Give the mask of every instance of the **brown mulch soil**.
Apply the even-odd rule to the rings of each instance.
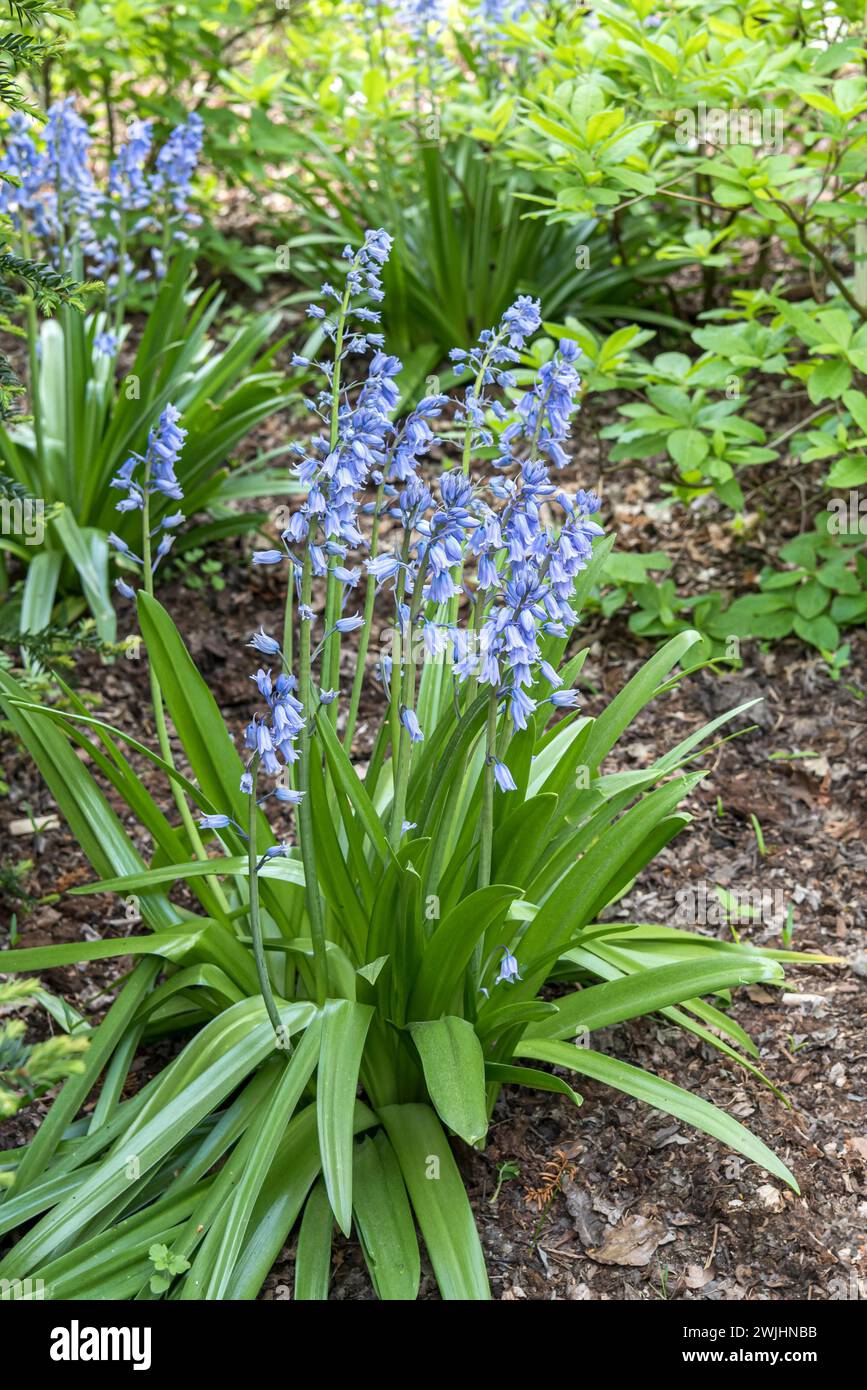
[[[706,672],[686,681],[642,713],[615,754],[611,767],[641,767],[726,708],[760,696],[748,719],[757,727],[718,749],[704,764],[710,774],[689,800],[694,823],[647,869],[613,914],[622,920],[676,924],[684,890],[699,890],[768,895],[770,909],[738,930],[759,945],[779,946],[788,905],[792,905],[794,948],[845,957],[847,965],[790,968],[786,992],[753,986],[737,991],[731,1013],[758,1043],[761,1067],[788,1097],[788,1107],[733,1062],[661,1019],[648,1019],[595,1035],[591,1045],[691,1088],[745,1122],[793,1168],[802,1196],[666,1116],[588,1081],[579,1111],[559,1097],[508,1089],[498,1102],[487,1149],[459,1153],[478,1221],[496,1299],[819,1299],[855,1297],[867,1268],[867,1045],[863,1040],[867,802],[867,633],[853,633],[851,664],[835,682],[818,656],[796,644],[745,647],[743,669],[722,678]],[[0,801],[4,861],[34,860],[25,884],[32,897],[62,896],[30,908],[0,900],[0,946],[16,909],[23,947],[135,931],[116,901],[62,895],[93,875],[66,826],[11,836],[10,822],[52,814],[53,801],[28,757],[6,737],[1,748],[8,795]],[[223,589],[189,588],[190,571],[171,570],[159,595],[173,613],[232,730],[239,732],[252,710],[251,654],[242,649],[255,627],[280,630],[282,579],[248,564],[249,541],[221,546]],[[674,506],[654,507],[647,479],[627,469],[606,481],[606,514],[626,548],[667,550],[676,560],[675,576],[685,588],[749,589],[763,561],[769,522],[758,512],[738,540],[722,517]],[[75,683],[103,717],[154,743],[144,662],[122,659],[107,667],[86,653],[75,670]],[[651,652],[622,623],[589,615],[581,639],[592,647],[581,681],[586,713],[597,713]],[[46,972],[43,982],[94,1019],[104,1010],[122,963],[98,963]],[[333,1299],[373,1297],[359,1247],[341,1240],[336,1247]],[[0,1127],[0,1148],[30,1139],[46,1108],[39,1103]],[[264,1299],[291,1296],[292,1244],[267,1281]],[[354,753],[365,759],[379,700],[370,683]],[[591,437],[579,452],[575,470],[588,484],[597,477],[598,453]],[[730,928],[713,920],[698,929],[726,937]],[[342,685],[352,677],[353,653],[346,647]],[[125,810],[123,820],[143,852],[146,846]],[[134,1074],[146,1075],[154,1056],[142,1055]],[[153,769],[144,768],[145,780],[163,795]],[[422,1296],[437,1297],[428,1271]],[[765,853],[760,851],[752,816],[760,824]]]

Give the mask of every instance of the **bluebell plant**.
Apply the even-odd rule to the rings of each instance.
[[[171,246],[185,243],[200,219],[191,206],[192,184],[201,151],[204,127],[201,117],[193,111],[155,151],[152,121],[134,120],[101,182],[92,170],[92,134],[71,97],[53,104],[41,136],[27,115],[19,112],[11,116],[5,152],[0,162],[0,172],[14,176],[16,183],[0,179],[0,211],[9,215],[25,247],[39,240],[59,269],[82,270],[109,285],[121,316],[125,287],[131,279],[162,278]]]
[[[174,501],[183,501],[184,495],[175,470],[180,459],[187,431],[180,425],[180,412],[170,402],[163,410],[155,427],[150,431],[145,456],[133,453],[121,466],[110,485],[126,494],[115,506],[119,512],[141,511],[142,517],[142,556],[137,555],[125,540],[111,532],[108,539],[116,552],[143,572],[147,592],[153,592],[153,578],[160,563],[168,554],[174,541],[175,529],[184,521],[184,512],[180,510],[163,515],[155,526],[151,526],[150,498],[155,494]],[[127,599],[134,599],[135,591],[122,576],[118,576],[114,584],[120,594]]]
[[[282,314],[278,309],[250,317],[223,346],[210,339],[223,296],[216,282],[201,290],[192,283],[196,226],[193,185],[202,145],[203,120],[193,111],[159,144],[150,120],[134,120],[103,174],[86,121],[70,97],[53,105],[42,133],[21,112],[12,116],[0,170],[0,213],[7,213],[19,253],[30,258],[38,241],[59,271],[100,277],[88,289],[105,288],[105,304],[85,315],[63,308],[57,318],[42,318],[34,295],[27,295],[28,414],[0,425],[0,467],[50,510],[44,558],[34,567],[34,553],[0,536],[0,575],[6,548],[28,567],[20,620],[33,631],[49,623],[57,594],[83,595],[103,640],[115,638],[115,618],[109,587],[109,532],[142,561],[132,515],[138,493],[130,489],[120,517],[113,515],[111,482],[124,486],[123,469],[139,477],[143,464],[130,461],[131,449],[142,455],[159,443],[147,435],[162,414],[161,432],[168,430],[167,401],[184,410],[187,437],[181,469],[192,511],[202,512],[234,490],[224,468],[240,439],[262,418],[282,408],[295,392],[283,373],[272,366]],[[172,493],[159,485],[159,469],[154,469],[149,487],[150,511],[162,534],[154,541],[155,563],[164,559],[174,533]],[[135,285],[147,308],[147,322],[139,334],[125,316]],[[247,496],[257,484],[249,472],[240,485]],[[257,523],[250,513],[238,528]]]
[[[307,879],[315,882],[315,842],[304,797],[309,785],[312,719],[327,690],[330,720],[337,715],[341,635],[359,626],[363,631],[348,709],[347,747],[354,729],[376,594],[387,589],[393,603],[392,626],[399,651],[389,661],[387,682],[394,794],[388,834],[395,849],[408,832],[405,810],[414,747],[426,738],[416,710],[417,684],[414,660],[401,657],[421,642],[426,656],[450,659],[457,699],[465,705],[483,689],[489,702],[485,738],[485,790],[480,823],[479,888],[489,883],[494,789],[509,791],[515,785],[505,759],[512,732],[524,729],[542,699],[555,709],[575,706],[578,697],[541,653],[543,636],[567,638],[578,619],[570,603],[576,578],[590,557],[593,538],[604,533],[595,520],[599,499],[581,490],[573,495],[556,482],[580,389],[575,343],[565,340],[529,391],[517,392],[512,369],[542,322],[538,302],[520,295],[494,328],[482,332],[476,346],[451,352],[458,370],[471,375],[455,415],[462,434],[458,460],[428,479],[423,464],[437,437],[431,426],[449,404],[444,396],[424,397],[403,421],[395,418],[401,362],[385,353],[376,305],[383,299],[381,273],[392,244],[386,231],[368,232],[360,249],[345,248],[346,280],[341,290],[327,282],[307,315],[321,323],[334,352],[322,361],[297,360],[317,370],[325,384],[310,405],[322,426],[307,445],[297,445],[296,476],[307,492],[280,537],[283,548],[255,552],[255,565],[289,564],[290,580],[283,646],[289,648],[293,596],[300,620],[297,724],[291,735],[300,740],[299,825]],[[315,890],[308,903],[322,991],[327,986],[326,949]],[[472,470],[473,455],[496,441],[498,453],[488,477]],[[265,725],[258,725],[257,738],[265,739],[271,767],[258,748],[253,761],[266,772],[279,773]],[[362,568],[368,577],[365,612],[349,612]],[[326,580],[324,613],[318,616],[311,602],[314,580]],[[379,532],[386,516],[399,524],[383,550]],[[321,654],[320,690],[313,679],[313,654]],[[372,516],[372,535],[364,535],[360,519],[367,509]],[[270,637],[270,655],[283,658],[284,650]],[[534,692],[540,678],[548,693]]]
[[[653,657],[596,719],[579,710],[580,608],[610,549],[594,493],[572,487],[565,469],[579,393],[580,360],[568,337],[527,385],[527,349],[542,320],[539,303],[522,295],[474,345],[453,354],[465,380],[453,398],[433,393],[400,415],[400,362],[389,354],[378,323],[390,236],[378,229],[344,252],[345,273],[308,310],[322,328],[323,352],[303,364],[322,384],[309,403],[315,428],[295,449],[296,502],[275,543],[253,555],[255,566],[282,566],[287,582],[282,632],[265,622],[250,637],[256,707],[235,738],[153,588],[158,553],[172,529],[151,524],[150,502],[160,491],[175,503],[184,425],[170,406],[154,421],[147,447],[115,473],[121,508],[141,521],[141,545],[121,562],[142,577],[135,599],[149,666],[160,753],[80,707],[42,709],[0,671],[0,699],[93,862],[98,881],[72,891],[137,895],[145,935],[5,953],[12,971],[135,952],[142,957],[32,1143],[0,1158],[0,1230],[34,1222],[0,1264],[0,1279],[42,1276],[50,1297],[153,1298],[146,1247],[164,1243],[174,1259],[170,1298],[254,1298],[300,1217],[295,1297],[321,1297],[333,1226],[358,1234],[378,1297],[411,1300],[420,1289],[419,1231],[444,1299],[486,1299],[490,1294],[482,1250],[451,1140],[481,1146],[503,1086],[528,1085],[582,1102],[563,1072],[604,1082],[714,1136],[795,1189],[795,1176],[762,1141],[717,1107],[644,1069],[571,1039],[655,1011],[764,1081],[751,1040],[707,999],[743,982],[781,982],[781,962],[815,959],[611,915],[637,874],[689,821],[677,808],[704,774],[685,770],[734,711],[693,732],[649,767],[609,773],[602,764],[637,712],[687,666],[699,634],[679,634]],[[140,1037],[193,1033],[166,1069],[129,1100],[122,1091]],[[155,853],[146,864],[77,751],[81,746],[150,833]],[[182,824],[173,826],[129,765],[124,740],[169,778]],[[355,757],[362,684],[367,675],[380,678],[382,717],[362,764]],[[72,1122],[106,1067],[96,1112],[81,1130]],[[371,632],[384,617],[389,646],[370,661]],[[172,757],[170,718],[190,771]],[[281,835],[270,826],[269,809],[281,807]]]
[[[180,411],[169,402],[149,432],[145,454],[132,453],[111,480],[110,487],[124,494],[116,504],[116,510],[122,514],[137,513],[140,517],[140,555],[122,536],[110,531],[108,539],[118,561],[125,569],[115,578],[115,589],[123,599],[135,601],[137,590],[123,574],[139,575],[144,593],[153,595],[155,577],[160,564],[170,554],[179,527],[186,517],[182,508],[153,519],[152,498],[167,499],[174,503],[183,503],[184,493],[175,470],[180,462],[187,433],[181,422]],[[160,751],[167,766],[175,767],[166,719],[163,694],[155,667],[149,664],[151,699]],[[192,849],[200,859],[205,859],[205,851],[186,798],[177,782],[172,781],[171,790]]]

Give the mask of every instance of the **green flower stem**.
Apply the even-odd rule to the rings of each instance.
[[[508,720],[504,720],[499,736],[497,744],[496,754],[498,761],[504,762],[512,737],[512,729]]]
[[[393,792],[392,815],[390,830],[391,842],[396,845],[400,838],[399,824],[396,819],[399,782],[408,738],[400,719],[400,708],[403,698],[403,646],[399,615],[404,595],[404,572],[401,571],[396,588],[396,615],[392,656],[390,701],[388,715],[391,734]]]
[[[364,624],[359,634],[359,645],[344,738],[344,746],[348,753],[352,744],[365,674],[367,656],[376,595],[376,583],[372,576],[368,575],[364,611]],[[370,550],[371,560],[376,558],[378,551],[380,512],[382,507],[385,486],[384,482],[379,485],[375,502]]]
[[[294,581],[294,569],[291,563],[284,607],[282,658],[284,672],[291,676],[293,672],[294,635],[293,631],[295,586]],[[285,785],[296,790],[297,780],[294,764],[288,764],[285,769]]]
[[[258,883],[257,840],[258,817],[257,784],[259,764],[259,755],[255,754],[249,768],[252,784],[249,800],[248,839],[248,858],[249,916],[254,958],[261,992],[268,1015],[281,1046],[285,1046],[282,1022],[274,997],[267,965],[261,926]]]
[[[339,682],[341,635],[334,627],[339,615],[340,587],[333,574],[333,568],[337,562],[336,557],[331,556],[328,562],[328,572],[324,621],[325,631],[330,634],[325,641],[322,660],[322,689],[337,689]],[[336,700],[327,712],[333,723],[335,721],[338,706]]]
[[[408,531],[400,554],[403,564],[398,576],[395,591],[395,609],[396,615],[392,659],[390,700],[388,717],[390,726],[392,756],[393,808],[395,804],[403,746],[403,727],[400,720],[400,707],[403,699],[404,669],[402,635],[399,617],[405,594],[405,577],[409,556],[410,536]],[[412,622],[410,618],[410,653]],[[394,830],[394,814],[392,820],[392,833]]]
[[[474,396],[478,397],[484,383],[484,379],[494,351],[500,342],[499,334],[491,343],[475,379],[472,390]],[[462,470],[465,476],[469,477],[472,451],[472,423],[468,418],[465,426],[462,456]],[[457,620],[460,598],[458,594],[450,599],[448,609],[448,623],[451,628]],[[459,585],[461,578],[461,569],[456,565],[452,573],[454,582]]]
[[[390,842],[393,848],[397,849],[402,839],[413,746],[409,733],[402,724],[399,739],[399,751],[397,777],[390,829]],[[405,707],[412,710],[412,704],[407,701]]]
[[[168,200],[166,201],[163,214],[162,225],[162,247],[163,269],[164,273],[168,274],[171,244],[171,206]]]
[[[487,351],[482,360],[481,365],[474,382],[472,392],[477,400],[484,384],[485,376],[490,365],[495,351],[499,347],[502,340],[502,334],[497,334],[491,341]],[[470,468],[473,424],[468,417],[465,428],[462,459],[462,467],[464,475],[468,477]]]
[[[159,745],[163,758],[172,768],[176,766],[167,729],[162,692],[153,662],[148,662],[152,706]],[[142,530],[143,585],[146,593],[153,598],[154,594],[150,529],[149,469],[145,471],[143,491]],[[174,779],[170,779],[171,791],[194,855],[199,861],[207,861],[207,856],[201,838],[183,791]],[[209,875],[206,880],[224,914],[229,915],[229,905],[218,879]]]
[[[311,623],[308,615],[312,591],[312,559],[308,546],[303,563],[300,600],[304,613],[300,620],[299,695],[303,706],[304,722],[300,735],[299,788],[303,796],[298,809],[299,835],[305,874],[306,896],[314,956],[317,1003],[323,1005],[328,993],[328,961],[321,900],[318,885],[312,811],[310,799],[312,745],[313,689],[311,674]]]
[[[284,665],[287,673],[291,673],[293,664],[293,620],[294,598],[294,566],[290,564],[289,576],[284,607],[284,614],[282,648]]]
[[[402,837],[411,759],[411,742],[409,733],[402,724],[399,739],[399,753],[397,762],[396,781],[390,829],[390,842],[393,848],[397,849]],[[407,703],[407,709],[412,707]]]
[[[490,591],[476,590],[476,600],[471,619],[470,630],[472,640],[476,639],[482,626],[484,614]],[[477,675],[472,675],[467,682],[467,690],[464,702],[464,708],[469,709],[477,697],[479,684]]]
[[[475,637],[482,625],[485,610],[491,591],[477,591],[475,608],[472,617],[471,630]],[[463,708],[469,708],[476,698],[478,691],[478,678],[474,675],[467,683],[467,691]],[[534,460],[536,456],[543,414],[540,408],[529,452],[529,459]],[[511,501],[504,511],[504,519],[509,514],[513,504]]]
[[[333,573],[338,558],[331,556],[328,562],[328,574],[326,591],[325,622],[326,641],[322,664],[322,685],[324,689],[337,689],[339,685],[341,634],[333,630],[340,613],[340,586]],[[341,379],[341,356],[345,332],[346,321],[351,295],[348,279],[337,320],[334,348],[334,366],[332,384],[330,435],[330,446],[331,452],[337,447],[339,432],[339,414]],[[325,711],[325,716],[336,725],[338,701]]]
[[[391,714],[392,722],[393,757],[396,758],[393,806],[390,829],[390,840],[393,847],[397,847],[401,840],[412,753],[412,743],[408,731],[400,720],[400,705],[410,711],[414,710],[415,693],[414,638],[416,624],[423,601],[423,577],[425,573],[430,547],[430,543],[425,549],[419,562],[418,577],[411,604],[407,633],[407,648],[405,656],[400,646],[401,638],[396,628],[395,646],[401,661],[395,661],[392,674],[393,693]],[[397,594],[397,609],[399,615],[404,590],[402,569]],[[409,535],[402,549],[402,559],[406,566],[409,558]],[[400,667],[400,684],[395,688],[393,673]],[[406,667],[406,679],[403,673]]]
[[[496,753],[498,702],[498,693],[496,687],[492,687],[489,699],[486,732],[485,755],[480,833],[480,851],[477,887],[484,888],[490,884],[493,828],[493,810],[495,785],[494,764]]]
[[[480,820],[479,862],[477,880],[477,888],[484,888],[490,885],[493,832],[493,812],[495,791],[494,760],[497,754],[497,721],[499,697],[496,687],[492,687],[489,698],[485,743],[485,759],[483,773],[482,806]],[[482,959],[483,941],[479,940],[474,947],[468,969],[465,1002],[469,1016],[474,1018],[479,999],[479,991],[486,966]],[[508,743],[508,730],[505,724],[500,736],[501,747]]]

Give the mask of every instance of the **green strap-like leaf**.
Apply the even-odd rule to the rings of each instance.
[[[350,1235],[352,1214],[352,1149],[353,1119],[359,1071],[366,1036],[374,1010],[371,1006],[344,999],[327,1000],[323,1009],[323,1023],[317,1085],[317,1120],[323,1174],[330,1203],[339,1226],[345,1235]]]
[[[61,549],[42,549],[35,554],[30,562],[24,587],[20,617],[20,632],[37,633],[49,625],[57,591],[60,574],[65,555]]]
[[[417,1297],[420,1279],[420,1255],[410,1206],[397,1158],[385,1132],[379,1131],[372,1139],[366,1138],[354,1148],[353,1200],[355,1221],[367,1265],[378,1296],[382,1301],[412,1301]]]
[[[224,1300],[240,1252],[252,1212],[280,1142],[316,1065],[319,1051],[319,1019],[314,1019],[308,1026],[294,1053],[285,1066],[280,1078],[258,1113],[254,1140],[239,1179],[232,1192],[224,1218],[220,1223],[210,1249],[207,1240],[202,1248],[203,1268],[193,1268],[201,1282],[201,1293],[193,1293],[194,1283],[189,1278],[185,1284],[184,1296],[215,1300]]]
[[[670,750],[654,764],[655,770],[660,773],[671,771],[683,762],[697,747],[720,727],[738,717],[761,702],[761,697],[755,697],[727,711],[693,733]]]
[[[659,686],[675,665],[682,661],[687,652],[701,640],[700,634],[688,629],[674,637],[651,658],[611,702],[595,722],[585,749],[585,761],[592,770],[596,768],[640,710],[654,695]]]
[[[740,960],[723,957],[716,959],[660,966],[586,988],[557,1000],[557,1014],[530,1024],[524,1038],[565,1039],[635,1017],[655,1012],[666,1006],[701,995],[761,980],[782,981],[782,969],[773,962],[747,957]]]
[[[661,1015],[698,1037],[736,1062],[771,1090],[788,1106],[787,1099],[768,1077],[756,1067],[749,1057],[745,1057],[710,1028],[715,1029],[732,1038],[752,1056],[758,1056],[758,1050],[748,1035],[733,1019],[695,998],[686,1001],[685,1007],[705,1022],[701,1024],[678,1007],[668,1006],[659,1009]],[[625,973],[632,974],[645,968],[643,963],[636,965],[623,958],[616,966],[606,959],[608,952],[606,943],[592,942],[593,949],[577,948],[565,953],[564,959],[576,963],[607,980],[616,979]]]
[[[484,1258],[466,1191],[445,1134],[434,1111],[421,1103],[383,1107],[379,1114],[395,1152],[433,1267],[442,1296],[446,1300],[487,1301],[490,1294]]]
[[[165,609],[153,598],[139,590],[138,601],[140,623],[148,657],[156,671],[169,713],[199,784],[211,803],[246,826],[248,816],[247,797],[240,790],[242,764],[213,695],[196,668],[174,624]],[[273,839],[263,814],[261,821],[263,847],[272,844]]]
[[[62,1202],[29,1232],[0,1265],[0,1274],[21,1277],[34,1270],[60,1247],[75,1240],[82,1230],[113,1202],[130,1197],[129,1159],[134,1156],[142,1181],[151,1169],[237,1086],[274,1048],[274,1031],[260,1000],[245,1000],[227,1009],[207,1026],[161,1076],[160,1081],[105,1160],[77,1192]],[[312,1004],[300,1003],[280,1007],[287,1034],[307,1026],[316,1013]],[[145,961],[138,970],[154,968],[157,962]],[[98,1046],[98,1034],[91,1047]]]
[[[410,999],[408,1014],[410,1018],[422,1020],[437,1016],[448,1006],[471,958],[476,944],[495,920],[520,893],[520,888],[492,884],[469,895],[445,917],[428,943]]]
[[[507,816],[494,834],[492,849],[492,877],[498,882],[528,883],[533,866],[539,858],[540,848],[545,842],[545,834],[557,804],[556,795],[533,796],[521,804],[518,810]]]
[[[495,1037],[520,1023],[531,1023],[557,1015],[557,1004],[540,1000],[529,1000],[516,1003],[499,1005],[484,1016],[477,1025],[479,1035],[482,1041]]]
[[[188,927],[182,927],[174,931],[137,937],[75,942],[52,946],[14,949],[0,953],[0,967],[5,972],[19,973],[52,969],[75,963],[126,956],[153,955],[172,960],[180,960],[196,944],[213,923],[206,919],[198,919]]]
[[[345,851],[340,842],[329,803],[324,775],[318,754],[310,760],[310,784],[308,792],[312,811],[312,824],[316,850],[316,870],[320,888],[337,921],[345,933],[349,946],[357,958],[363,958],[368,927],[368,919],[356,886],[356,879],[350,871]]]
[[[115,641],[116,619],[109,591],[108,575],[109,549],[107,537],[102,531],[88,527],[79,527],[72,512],[66,507],[53,521],[53,526],[79,575],[83,591],[96,623],[98,633],[106,641]]]
[[[391,859],[391,850],[379,817],[361,780],[335,733],[328,718],[317,717],[316,724],[317,731],[322,740],[327,760],[336,784],[349,798],[357,816],[380,859],[385,865]]]
[[[760,1140],[738,1122],[710,1103],[677,1086],[639,1068],[588,1049],[549,1039],[527,1039],[520,1042],[515,1050],[516,1055],[564,1067],[609,1085],[718,1139],[785,1182],[798,1194],[800,1190],[794,1177],[785,1164]]]
[[[67,1126],[74,1118],[110,1058],[115,1047],[124,1034],[141,1003],[151,989],[160,968],[160,960],[150,959],[139,963],[98,1029],[92,1035],[82,1073],[70,1077],[65,1083],[18,1168],[15,1186],[16,1194],[24,1193],[43,1172],[54,1154]]]
[[[487,1062],[485,1068],[487,1081],[497,1086],[508,1084],[522,1085],[538,1090],[564,1095],[579,1106],[583,1104],[583,1097],[559,1077],[550,1073],[542,1072],[537,1069],[492,1062]]]
[[[73,751],[65,735],[48,721],[19,708],[15,702],[25,693],[12,677],[0,670],[0,697],[12,726],[32,755],[58,806],[95,871],[101,875],[137,873],[145,868],[120,821],[91,775]],[[177,914],[165,895],[154,894],[141,901],[142,915],[153,930],[170,929],[177,925]]]
[[[480,1142],[487,1131],[484,1061],[481,1045],[472,1024],[464,1018],[450,1016],[431,1021],[411,1023],[409,1029],[421,1060],[429,1095],[442,1122],[472,1146]]]
[[[535,996],[558,949],[562,949],[576,930],[590,920],[605,896],[606,886],[616,880],[622,866],[627,863],[654,828],[696,784],[702,774],[690,774],[657,788],[608,827],[564,876],[542,904],[522,943],[525,964],[531,973],[514,988],[519,997]]]
[[[330,1278],[334,1219],[324,1182],[320,1179],[314,1186],[306,1202],[298,1239],[295,1269],[295,1301],[327,1301]]]
[[[277,1152],[251,1218],[244,1247],[226,1296],[228,1300],[255,1300],[285,1242],[310,1188],[320,1170],[320,1158],[316,1127],[316,1105],[311,1105],[294,1117]],[[362,1102],[357,1101],[353,1118],[353,1130],[356,1134],[375,1125],[375,1116]]]
[[[161,884],[210,875],[241,877],[249,875],[249,859],[245,856],[218,856],[205,860],[196,860],[181,864],[170,863],[151,869],[144,869],[139,873],[101,880],[69,889],[70,894],[85,895],[108,892],[121,894],[150,889]],[[281,857],[267,861],[258,872],[258,878],[277,880],[304,887],[304,871],[301,861]]]

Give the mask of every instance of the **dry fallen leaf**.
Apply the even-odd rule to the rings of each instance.
[[[817,777],[821,779],[827,778],[830,773],[830,764],[828,758],[823,754],[816,758],[804,759],[802,764],[805,770]]]
[[[713,1266],[706,1268],[693,1264],[688,1266],[683,1281],[686,1288],[691,1289],[702,1289],[716,1277]]]
[[[747,988],[745,992],[752,1002],[763,1005],[772,1004],[776,1002],[775,996],[758,986],[752,986]]]
[[[601,1263],[636,1267],[648,1265],[658,1247],[676,1240],[674,1233],[667,1230],[663,1224],[640,1215],[627,1216],[620,1225],[609,1230],[600,1247],[587,1252],[594,1260]]]

